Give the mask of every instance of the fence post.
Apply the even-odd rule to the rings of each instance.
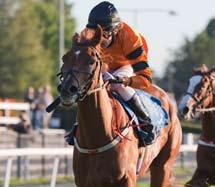
[[[19,156],[17,156],[17,178],[20,178],[21,176],[21,157]],[[21,148],[21,137],[19,133],[18,132],[17,141],[17,148]]]
[[[42,164],[42,177],[45,177],[45,156],[42,156],[42,160],[41,158]],[[42,133],[42,147],[45,148],[46,147],[45,144],[45,135],[42,131],[41,135]]]
[[[180,157],[180,164],[181,168],[184,168],[184,152],[181,152]]]
[[[60,158],[58,157],[56,157],[54,161],[54,167],[53,168],[51,180],[50,187],[55,187],[56,185],[56,179],[58,171],[59,164]]]
[[[194,143],[194,138],[193,133],[187,133],[187,144],[189,145],[193,145]]]
[[[11,174],[12,164],[12,162],[13,160],[11,156],[10,158],[8,158],[7,162],[6,171],[4,185],[4,187],[9,187]]]

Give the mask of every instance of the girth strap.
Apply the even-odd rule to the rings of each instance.
[[[118,144],[124,137],[125,136],[126,136],[129,131],[130,125],[130,123],[122,130],[121,135],[123,136],[119,136],[119,135],[109,143],[101,147],[95,149],[91,149],[81,148],[78,143],[76,138],[74,136],[74,144],[77,149],[80,153],[89,154],[95,154],[103,152],[108,150],[112,148]]]

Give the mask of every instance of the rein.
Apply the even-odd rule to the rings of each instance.
[[[215,78],[212,78],[210,82],[210,85],[208,93],[202,98],[200,99],[196,97],[195,96],[194,94],[187,92],[186,94],[191,96],[196,102],[196,103],[193,108],[194,110],[195,111],[204,113],[207,112],[211,112],[215,111],[215,107],[207,108],[197,108],[198,106],[202,104],[205,99],[209,97],[208,96],[212,93],[214,98],[215,94],[215,93],[213,89],[213,81],[215,81]]]
[[[215,111],[215,107],[211,107],[211,108],[200,109],[196,109],[197,112],[204,112],[202,113],[207,112],[214,112]]]

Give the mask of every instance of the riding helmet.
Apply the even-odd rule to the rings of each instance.
[[[120,18],[117,10],[113,4],[107,1],[103,1],[94,7],[91,11],[88,18],[88,22],[86,26],[86,27],[91,28],[95,28],[97,25],[98,24],[106,31],[111,31],[117,27],[120,23]]]

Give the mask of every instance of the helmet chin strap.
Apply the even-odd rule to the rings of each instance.
[[[111,38],[107,39],[105,37],[105,41],[102,41],[101,44],[102,49],[103,48],[107,48],[112,44],[114,36],[112,34]]]

